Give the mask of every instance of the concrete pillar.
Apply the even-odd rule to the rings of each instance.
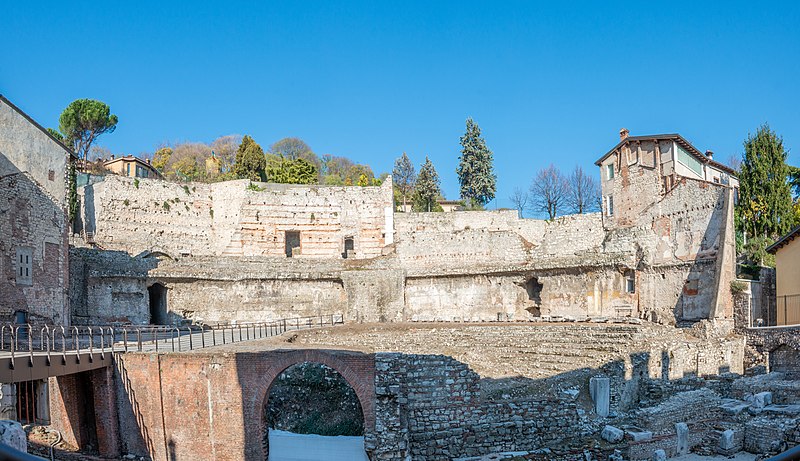
[[[4,383],[0,385],[0,419],[5,420],[16,420],[17,418],[16,399],[17,401],[16,386],[15,384]]]
[[[36,408],[37,422],[42,424],[49,425],[50,423],[49,398],[49,386],[47,380],[38,380],[36,388]]]
[[[676,423],[675,426],[677,436],[676,443],[676,456],[681,456],[685,455],[689,453],[689,448],[688,427],[686,423]]]
[[[610,379],[607,377],[592,377],[590,380],[590,394],[595,404],[595,411],[598,416],[605,417],[609,416],[610,406]]]

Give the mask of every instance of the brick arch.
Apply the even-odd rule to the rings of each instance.
[[[269,391],[277,378],[281,373],[291,366],[307,362],[318,363],[329,367],[338,372],[353,389],[361,405],[364,421],[364,431],[365,439],[375,431],[375,366],[374,355],[347,351],[315,350],[289,350],[285,351],[274,351],[266,358],[269,362],[255,387],[255,407],[252,414],[263,415],[264,409],[268,403]],[[263,416],[259,419],[261,427],[261,441],[265,438],[267,429]]]

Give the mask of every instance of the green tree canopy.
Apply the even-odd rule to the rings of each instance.
[[[440,183],[438,175],[433,164],[427,156],[425,161],[421,167],[416,182],[412,204],[414,211],[443,211],[437,200],[441,196]]]
[[[269,182],[288,184],[314,184],[317,180],[317,170],[315,166],[307,160],[302,158],[288,159],[282,156],[269,155],[266,164],[266,177]]]
[[[299,158],[306,158],[309,154],[313,155],[313,152],[309,146],[302,139],[294,137],[288,137],[275,142],[270,148],[269,152],[277,156],[283,155],[286,159],[291,160]]]
[[[765,123],[757,131],[755,135],[749,135],[744,142],[744,156],[739,177],[740,183],[738,204],[736,208],[740,230],[750,237],[765,237],[774,239],[789,231],[794,224],[793,205],[789,177],[790,169],[786,163],[787,153],[784,149],[782,139]]]
[[[395,188],[401,195],[403,207],[403,211],[406,211],[406,199],[413,191],[416,179],[415,167],[405,152],[403,152],[402,156],[395,160],[394,168],[392,173],[393,183]]]
[[[110,133],[114,131],[118,122],[117,116],[110,113],[110,107],[102,102],[90,99],[78,99],[69,104],[59,117],[59,130],[67,144],[73,147],[76,154],[86,162],[91,147],[96,138],[105,133]]]
[[[174,152],[172,148],[168,147],[163,147],[154,152],[152,163],[153,167],[163,173],[167,164]]]
[[[493,171],[493,153],[486,145],[481,133],[480,127],[470,117],[466,121],[466,133],[459,139],[462,147],[459,165],[456,171],[459,179],[461,197],[466,200],[484,206],[495,197],[496,187],[496,176]]]
[[[237,151],[234,169],[234,174],[239,178],[245,178],[254,181],[263,181],[265,178],[266,159],[262,148],[249,135],[245,135]]]

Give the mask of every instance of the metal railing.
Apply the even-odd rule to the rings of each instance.
[[[338,325],[345,323],[342,313],[307,317],[288,318],[267,322],[189,326],[83,326],[12,324],[0,324],[0,353],[10,353],[12,369],[16,359],[27,358],[33,363],[33,355],[46,355],[47,366],[54,358],[66,361],[66,354],[88,354],[91,361],[96,353],[104,361],[106,353],[123,352],[181,352],[208,347],[264,338],[279,335],[287,331]]]

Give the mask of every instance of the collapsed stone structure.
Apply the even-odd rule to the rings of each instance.
[[[732,319],[732,303],[729,286],[734,277],[733,199],[737,181],[726,168],[704,156],[677,134],[626,138],[598,162],[602,173],[604,212],[561,217],[551,221],[521,219],[511,210],[440,213],[394,213],[390,178],[380,187],[336,187],[253,184],[246,180],[212,184],[183,184],[109,176],[81,190],[83,234],[92,237],[72,253],[73,286],[88,288],[72,292],[71,304],[77,319],[96,322],[242,322],[341,311],[355,321],[472,321],[527,320],[540,317],[633,317],[668,324],[705,319]]]

